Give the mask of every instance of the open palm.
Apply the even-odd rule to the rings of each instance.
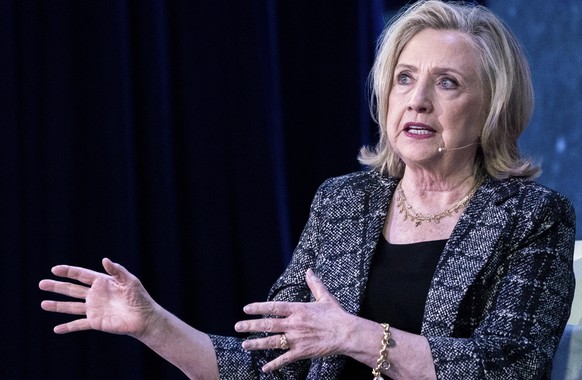
[[[86,285],[52,280],[42,280],[39,285],[40,289],[83,300],[71,302],[59,301],[43,301],[41,307],[48,311],[77,315],[82,315],[86,317],[56,326],[54,330],[58,334],[91,329],[118,334],[126,334],[138,337],[142,334],[156,306],[153,300],[137,278],[120,265],[114,263],[107,259],[103,259],[103,265],[108,274],[97,272],[83,268],[63,265],[53,267],[52,271],[56,276],[77,281]]]

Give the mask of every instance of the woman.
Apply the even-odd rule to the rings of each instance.
[[[59,333],[90,329],[133,335],[193,378],[208,379],[288,378],[295,379],[381,378],[381,373],[392,378],[482,379],[549,378],[552,358],[565,325],[573,295],[572,257],[574,244],[574,211],[564,197],[531,181],[540,169],[520,156],[516,143],[532,112],[533,95],[527,64],[513,36],[492,13],[479,6],[448,4],[433,0],[418,2],[401,14],[383,34],[372,74],[376,115],[382,136],[374,150],[364,148],[359,158],[370,170],[328,180],[319,189],[312,204],[311,213],[290,265],[270,290],[269,301],[245,306],[246,314],[266,317],[237,322],[235,330],[257,334],[244,341],[229,337],[209,336],[187,325],[156,304],[134,276],[118,264],[102,260],[108,275],[81,268],[62,266],[53,267],[54,275],[80,281],[88,286],[50,280],[42,280],[39,288],[86,300],[72,303],[43,301],[43,309],[86,316],[54,328]]]

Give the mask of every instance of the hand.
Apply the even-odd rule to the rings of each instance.
[[[309,268],[306,273],[306,281],[316,300],[310,303],[274,302],[253,303],[245,306],[244,311],[250,315],[268,315],[273,317],[238,322],[235,326],[235,330],[239,332],[264,332],[276,334],[263,338],[248,340],[243,343],[243,349],[250,350],[281,349],[281,337],[284,332],[290,348],[283,354],[263,367],[263,371],[268,372],[278,369],[287,364],[298,360],[339,354],[343,352],[342,344],[346,342],[350,332],[354,316],[346,312],[313,271]]]
[[[86,317],[56,326],[53,331],[59,334],[91,329],[118,334],[126,334],[137,337],[144,333],[149,321],[154,313],[156,305],[139,280],[122,266],[106,258],[101,262],[108,275],[83,268],[64,265],[54,266],[51,271],[56,276],[78,281],[88,286],[67,282],[48,280],[42,280],[39,284],[40,289],[79,299],[86,302],[43,301],[40,306],[47,311],[85,316]]]

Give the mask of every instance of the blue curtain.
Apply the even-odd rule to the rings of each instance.
[[[332,1],[156,1],[152,0],[58,1],[6,0],[0,2],[0,174],[2,179],[0,203],[2,350],[1,379],[70,379],[183,378],[180,372],[132,339],[91,332],[60,336],[51,333],[53,325],[73,319],[43,312],[38,305],[47,296],[36,288],[39,280],[50,276],[50,266],[65,263],[101,270],[100,259],[106,255],[135,273],[158,302],[191,324],[207,332],[230,335],[245,303],[264,299],[269,287],[285,266],[308,215],[310,200],[324,178],[360,169],[355,158],[361,145],[376,140],[376,130],[368,114],[366,83],[376,39],[383,22],[380,0],[359,1],[340,5]]]

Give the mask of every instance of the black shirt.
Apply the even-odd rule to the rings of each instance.
[[[388,243],[382,235],[375,251],[370,272],[366,291],[359,316],[381,323],[389,323],[391,327],[420,335],[426,300],[431,281],[438,262],[447,240],[431,241],[400,245]],[[348,357],[340,378],[346,380],[372,379],[371,368]]]

